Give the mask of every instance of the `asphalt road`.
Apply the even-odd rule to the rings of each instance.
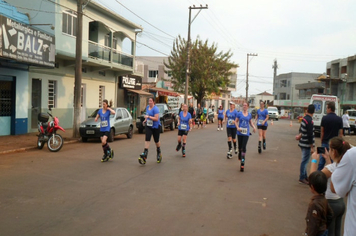
[[[137,235],[235,235],[268,236],[277,235],[300,236],[305,228],[305,218],[309,200],[312,196],[307,186],[298,184],[299,169],[301,154],[294,137],[298,129],[298,124],[290,125],[289,121],[281,120],[269,126],[267,133],[267,150],[258,155],[257,149],[258,135],[253,133],[248,143],[246,159],[245,172],[240,173],[237,155],[230,159],[226,158],[227,146],[226,131],[216,131],[216,124],[209,124],[206,129],[194,130],[188,134],[187,157],[182,159],[181,153],[175,151],[177,131],[167,131],[161,135],[163,162],[157,165],[155,158],[156,150],[152,139],[146,166],[138,164],[138,156],[143,151],[144,134],[137,134],[130,140],[120,136],[111,144],[115,152],[114,160],[104,163],[100,162],[102,151],[100,143],[96,141],[66,145],[57,153],[50,153],[47,148],[2,156],[0,162],[0,235]]]

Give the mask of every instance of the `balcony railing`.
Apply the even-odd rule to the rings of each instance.
[[[131,67],[133,67],[133,56],[131,55],[125,54],[113,48],[108,47],[97,43],[95,42],[89,41],[89,57],[105,60],[105,61],[125,65]],[[111,52],[112,54],[112,59],[111,56]]]
[[[125,65],[131,67],[133,67],[133,56],[125,54],[115,49],[112,49],[113,53],[113,58],[112,62],[119,64]]]

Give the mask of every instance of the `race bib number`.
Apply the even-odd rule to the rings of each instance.
[[[153,126],[153,120],[149,120],[151,119],[147,120],[147,126],[151,126],[149,127]]]
[[[258,120],[258,125],[262,125],[264,120]]]
[[[186,130],[187,129],[187,125],[185,124],[181,124],[181,129]]]
[[[228,125],[234,125],[234,120],[232,119],[228,119]]]
[[[108,126],[108,122],[106,120],[101,122],[101,127],[107,127]]]
[[[241,128],[241,133],[243,134],[247,134],[247,128]]]

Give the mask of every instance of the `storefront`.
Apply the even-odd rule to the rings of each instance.
[[[33,88],[29,82],[29,66],[34,66],[52,68],[54,67],[55,49],[55,37],[36,29],[28,26],[28,22],[22,23],[1,15],[0,16],[0,23],[1,27],[0,34],[0,135],[11,135],[28,133],[30,128],[29,119],[32,109],[36,107],[35,100],[30,96],[34,94]],[[16,13],[12,15],[15,16],[22,13]]]
[[[149,97],[153,97],[153,94],[141,90],[142,88],[142,78],[134,77],[119,76],[119,88],[121,91],[122,97],[120,100],[118,96],[118,98],[121,102],[119,103],[118,101],[118,105],[127,108],[134,120],[139,116],[140,116],[143,110],[145,110],[147,104],[147,100]]]

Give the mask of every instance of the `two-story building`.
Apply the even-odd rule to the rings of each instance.
[[[85,119],[90,113],[102,105],[102,100],[107,98],[113,106],[124,106],[130,109],[136,106],[139,101],[137,97],[149,95],[136,91],[141,89],[141,78],[143,74],[143,65],[135,60],[136,37],[137,33],[143,31],[142,27],[127,20],[111,10],[104,7],[94,1],[89,1],[83,6],[82,49],[82,65],[81,112],[81,120]],[[26,79],[27,83],[19,100],[23,101],[24,112],[28,118],[28,132],[37,130],[37,114],[51,108],[53,115],[58,116],[62,126],[66,128],[72,127],[73,122],[74,82],[77,24],[77,0],[64,0],[50,1],[34,0],[26,2],[26,8],[23,8],[23,0],[7,0],[8,3],[15,7],[22,13],[28,16],[28,22],[25,22],[24,27],[31,26],[36,26],[45,34],[55,37],[55,43],[43,45],[47,52],[49,59],[53,64],[53,68],[34,66],[27,67],[28,75]],[[27,45],[27,38],[23,43]]]

